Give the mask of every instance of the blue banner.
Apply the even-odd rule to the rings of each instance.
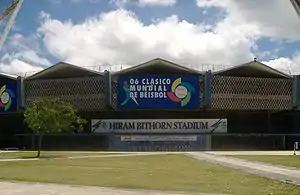
[[[0,113],[4,113],[13,112],[17,111],[18,105],[18,97],[17,99],[18,93],[18,85],[17,81],[12,82],[6,83],[4,84],[0,83]]]
[[[118,108],[130,109],[137,108],[146,109],[159,108],[166,109],[195,108],[199,108],[200,97],[199,82],[199,76],[193,75],[186,76],[120,76],[118,80],[118,94],[117,98],[118,102]]]

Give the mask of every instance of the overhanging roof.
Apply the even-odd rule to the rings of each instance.
[[[63,78],[71,78],[80,77],[95,76],[102,75],[102,73],[94,71],[84,68],[70,64],[64,62],[60,62],[35,74],[26,78],[27,80],[32,79],[44,79]]]
[[[0,80],[2,78],[6,79],[17,80],[18,76],[9,74],[7,73],[0,72]]]
[[[146,62],[129,68],[118,71],[113,74],[115,74],[119,75],[120,74],[126,74],[135,73],[140,71],[144,71],[150,73],[150,70],[157,69],[164,69],[167,71],[178,70],[176,71],[184,72],[192,74],[202,74],[204,73],[196,70],[171,62],[160,58],[157,58]]]
[[[272,78],[292,78],[292,76],[284,73],[268,66],[260,62],[256,61],[253,61],[237,66],[227,69],[215,72],[214,71],[214,75],[231,76],[251,77],[255,77]]]

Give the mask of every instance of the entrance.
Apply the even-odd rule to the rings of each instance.
[[[141,141],[137,142],[128,142],[129,147],[129,151],[188,151],[192,149],[192,145],[194,145],[190,142],[179,142],[181,141],[175,142],[167,142],[157,141],[159,142],[151,141]]]
[[[207,150],[209,149],[208,140],[209,136],[203,135],[172,135],[168,134],[160,135],[152,135],[146,134],[148,135],[114,135],[113,144],[112,142],[111,149],[115,150],[132,151],[192,151]]]

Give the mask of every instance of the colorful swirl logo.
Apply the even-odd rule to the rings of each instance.
[[[15,96],[13,92],[11,90],[7,89],[6,85],[5,85],[0,88],[0,108],[4,108],[4,112],[5,111],[9,110],[12,104],[12,98],[16,97]]]
[[[182,78],[178,78],[172,83],[171,90],[172,90],[171,92],[167,92],[167,96],[174,102],[180,102],[181,106],[182,107],[186,106],[190,101],[191,99],[192,93],[195,93],[195,89],[190,83],[186,82],[182,82]]]

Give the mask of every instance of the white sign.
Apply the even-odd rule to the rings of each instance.
[[[207,133],[227,133],[227,119],[93,119],[91,122],[91,132],[97,133],[112,132],[184,132]]]
[[[122,135],[121,138],[122,141],[197,141],[197,136],[191,135],[183,135],[185,136],[179,135],[143,135]]]

